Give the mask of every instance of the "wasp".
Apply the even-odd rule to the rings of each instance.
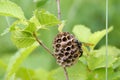
[[[83,54],[82,45],[89,47],[87,46],[93,46],[94,44],[89,43],[81,42],[76,39],[75,42],[77,45],[79,49],[79,52],[82,54],[78,57],[81,57]]]

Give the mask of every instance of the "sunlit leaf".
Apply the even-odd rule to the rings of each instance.
[[[105,36],[106,32],[106,30],[101,30],[103,31],[99,31],[95,32],[89,37],[88,42],[93,44],[95,45],[91,46],[92,49],[96,46],[99,41]],[[112,31],[113,29],[113,27],[110,27],[108,30],[108,32]]]
[[[25,31],[27,31],[31,33],[31,35],[34,31],[35,33],[37,29],[34,23],[29,22],[29,24],[26,28]]]
[[[6,70],[7,65],[0,59],[0,69],[2,66],[2,69]]]
[[[97,51],[93,54],[89,55],[87,59],[88,65],[88,67],[92,70],[99,68],[105,68],[106,66],[106,59],[107,57],[108,62],[108,64],[107,62],[108,67],[112,67],[114,62],[117,60],[117,56],[119,52],[118,51],[116,48],[112,47],[108,47],[108,56],[106,57],[106,51],[105,53],[106,49],[105,46],[103,47],[98,50],[95,50]]]
[[[12,31],[12,40],[18,48],[22,48],[30,46],[35,42],[35,40],[32,35],[31,33],[25,31],[15,30],[16,31]]]
[[[49,72],[43,69],[38,69],[34,71],[36,72],[35,73],[32,78],[34,79],[32,80],[48,80],[49,78],[48,79]]]
[[[41,27],[39,20],[35,17],[37,16],[33,16],[32,19],[31,17],[29,21],[32,23],[34,23],[35,27],[36,25],[36,27],[38,31]]]
[[[115,63],[114,62],[113,68],[116,69],[118,68],[119,70],[120,66],[120,56]]]
[[[78,39],[79,41],[84,42],[88,42],[88,40],[92,33],[91,33],[90,29],[83,25],[76,25],[73,29],[72,31]]]
[[[21,19],[25,19],[25,18],[24,14],[22,10],[19,6],[12,2],[8,0],[4,0],[0,1],[0,15],[7,16],[15,17],[16,18]]]
[[[16,78],[23,80],[33,80],[32,76],[33,77],[35,73],[35,70],[23,67],[20,67],[16,72]]]
[[[40,10],[42,11],[35,11],[36,16],[38,19],[40,23],[43,27],[48,26],[54,26],[60,23],[60,22],[57,18],[57,17],[50,13],[44,10]]]
[[[20,29],[20,30],[24,30],[28,24],[28,22],[26,20],[22,21],[20,20],[18,20],[14,22],[10,27],[10,32]]]

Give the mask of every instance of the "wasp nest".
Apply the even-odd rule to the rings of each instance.
[[[76,40],[74,36],[68,32],[64,32],[57,34],[57,35],[54,40],[53,44],[54,52],[54,56],[56,57],[57,61],[58,64],[64,67],[68,67],[71,66],[78,61],[79,57],[81,56],[83,52],[81,48],[82,44]]]

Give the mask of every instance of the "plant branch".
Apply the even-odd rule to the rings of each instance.
[[[69,80],[68,73],[66,67],[63,67],[65,76],[66,78],[66,80]]]
[[[56,0],[57,4],[58,16],[59,21],[61,18],[61,13],[60,4],[60,0]],[[66,78],[66,80],[69,80],[68,73],[66,67],[63,67],[65,76]],[[58,28],[59,26],[61,24],[58,24]]]
[[[58,15],[58,19],[61,19],[61,15],[60,4],[60,0],[56,0],[57,4]]]
[[[54,57],[53,53],[46,47],[44,43],[41,42],[36,35],[35,31],[34,33],[33,31],[33,35],[38,43],[48,52]]]

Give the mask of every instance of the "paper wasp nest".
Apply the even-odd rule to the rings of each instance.
[[[82,54],[83,52],[81,48],[82,45],[80,41],[79,43],[78,40],[76,40],[74,36],[68,32],[64,32],[57,34],[57,35],[54,40],[53,44],[54,52],[54,56],[56,57],[57,61],[58,64],[64,67],[68,67],[71,66],[77,62],[79,58]]]

